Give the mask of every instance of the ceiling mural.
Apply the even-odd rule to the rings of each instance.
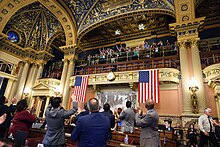
[[[42,5],[38,2],[36,2],[24,7],[15,13],[11,18],[5,27],[3,31],[6,35],[8,31],[13,30],[19,33],[21,38],[20,40],[22,40],[17,44],[20,46],[25,48],[26,47],[30,47],[36,50],[45,50],[48,41],[52,36],[61,31],[64,32],[62,27],[60,23],[54,15]]]
[[[73,13],[75,17],[76,23],[77,21],[78,33],[79,33],[85,29],[86,28],[92,25],[105,19],[119,15],[137,11],[143,11],[153,9],[160,9],[172,11],[174,15],[174,7],[173,0],[121,0],[80,0],[76,1],[72,0],[65,0],[65,1]]]

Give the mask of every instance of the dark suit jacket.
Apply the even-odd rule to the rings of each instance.
[[[0,116],[4,114],[5,112],[7,115],[5,122],[0,125],[0,130],[2,128],[6,129],[4,128],[9,128],[10,124],[11,124],[12,116],[11,114],[15,112],[16,108],[16,106],[10,105],[11,106],[4,105],[0,105]]]
[[[81,116],[78,120],[76,124],[76,127],[71,134],[71,140],[75,142],[76,141],[78,141],[78,147],[105,147],[109,136],[110,130],[110,122],[108,117],[106,117],[103,113],[97,112],[96,112],[83,116]]]

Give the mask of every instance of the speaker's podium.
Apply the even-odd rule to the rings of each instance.
[[[162,130],[164,131],[160,131],[160,136],[161,146],[164,147],[176,147],[178,146],[178,142],[177,139],[178,139],[177,135],[173,134],[173,133],[172,131]]]

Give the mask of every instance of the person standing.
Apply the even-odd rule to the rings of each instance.
[[[16,98],[13,98],[12,100],[12,104],[9,106],[6,105],[7,101],[6,97],[4,96],[0,96],[0,116],[6,113],[7,115],[5,121],[1,124],[0,125],[0,138],[6,137],[4,136],[7,134],[7,130],[9,129],[11,122],[12,118],[12,114],[15,112],[16,108],[15,101],[16,103]]]
[[[145,106],[147,110],[146,114],[144,117],[142,116],[138,113],[137,112],[135,116],[136,124],[139,127],[141,127],[140,138],[140,145],[143,147],[156,147],[160,146],[160,141],[158,129],[159,116],[157,112],[154,108],[154,101],[148,99],[146,102]]]
[[[18,141],[20,138],[18,137],[20,137],[18,132],[20,131],[24,133],[22,134],[26,134],[26,137],[29,133],[29,130],[34,122],[36,121],[36,116],[30,113],[28,109],[27,99],[21,99],[17,104],[16,108],[16,112],[13,119],[11,120],[12,124],[10,128],[9,129],[8,135],[11,134],[16,139],[17,137]],[[19,136],[16,136],[17,135]]]
[[[78,110],[78,102],[76,102],[73,98],[73,108],[69,110],[67,110],[63,109],[61,105],[62,101],[61,97],[53,97],[55,98],[51,98],[51,102],[47,108],[45,113],[47,125],[47,129],[46,134],[43,140],[44,147],[65,147],[65,137],[64,120],[68,118]]]
[[[104,114],[99,112],[99,104],[98,99],[94,98],[93,98],[88,101],[88,108],[90,112],[90,114],[83,116],[79,117],[78,121],[76,123],[76,127],[71,134],[71,140],[74,142],[78,141],[78,147],[105,147],[110,134],[110,127],[111,127],[110,123],[109,118],[104,115]]]
[[[132,108],[131,107],[132,103],[129,101],[127,101],[126,104],[127,109],[126,109],[120,113],[119,119],[122,120],[122,124],[121,129],[122,132],[128,132],[130,133],[134,131],[134,130],[135,114]]]
[[[215,136],[215,130],[214,126],[212,122],[213,120],[211,116],[212,114],[212,110],[211,108],[207,108],[204,110],[204,114],[199,117],[198,122],[199,127],[200,131],[200,138],[199,147],[204,147],[204,145],[208,143],[209,140],[212,143],[213,147],[218,147],[218,142]]]

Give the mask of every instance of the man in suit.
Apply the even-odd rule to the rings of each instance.
[[[43,140],[44,147],[65,147],[65,133],[64,124],[64,120],[68,118],[78,110],[78,104],[73,98],[73,108],[69,110],[67,110],[63,109],[61,105],[62,101],[61,97],[53,97],[55,98],[51,98],[51,102],[49,106],[47,108],[45,113],[47,126],[47,131],[45,136]]]
[[[1,124],[0,125],[0,138],[6,137],[5,136],[6,133],[7,135],[7,131],[10,126],[13,115],[12,117],[13,112],[14,113],[16,109],[16,105],[15,104],[16,100],[15,96],[12,100],[12,104],[9,106],[6,105],[7,101],[6,97],[4,96],[0,96],[0,116],[6,113],[7,116],[6,117],[5,121]]]
[[[90,112],[90,114],[83,116],[79,117],[78,121],[76,123],[76,127],[71,134],[71,140],[74,142],[78,141],[78,147],[105,147],[110,133],[110,123],[109,118],[104,115],[104,114],[99,112],[99,103],[97,99],[95,98],[93,98],[88,101],[88,108]]]
[[[160,146],[160,141],[158,129],[158,125],[159,117],[157,112],[154,108],[154,101],[148,99],[146,102],[145,106],[147,110],[146,116],[144,116],[144,117],[140,115],[142,112],[140,113],[136,113],[135,117],[136,121],[136,125],[140,127],[141,127],[140,138],[140,145],[143,147],[156,147]]]
[[[126,109],[120,113],[119,119],[122,120],[122,124],[121,129],[122,132],[127,132],[132,133],[134,130],[135,114],[132,108],[131,107],[132,103],[129,101],[127,101],[126,104],[127,109]]]

